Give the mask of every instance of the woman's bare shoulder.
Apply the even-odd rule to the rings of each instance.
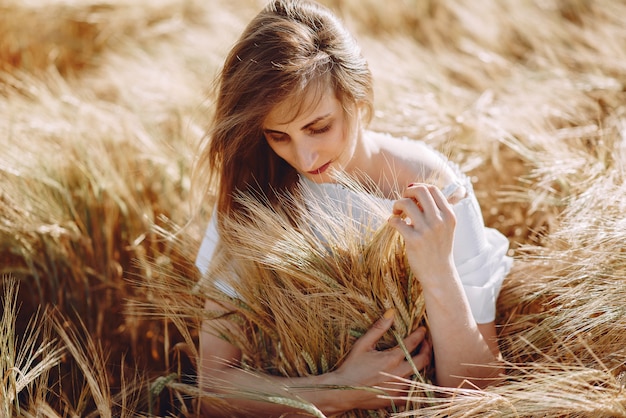
[[[381,169],[393,174],[399,185],[415,182],[427,182],[436,184],[441,187],[460,180],[445,156],[423,141],[404,137],[397,137],[387,133],[369,132],[372,141],[379,146],[381,157]]]

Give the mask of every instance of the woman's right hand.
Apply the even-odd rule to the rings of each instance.
[[[390,396],[405,396],[410,385],[390,376],[406,378],[414,374],[414,367],[406,358],[403,349],[398,346],[382,351],[376,350],[376,344],[392,325],[394,320],[394,310],[390,309],[361,337],[357,340],[341,366],[335,371],[330,373],[333,385],[375,388],[378,390],[348,390],[341,395],[345,403],[345,410],[356,409],[378,409],[390,406],[392,400],[380,398],[383,393]],[[421,370],[429,364],[432,350],[430,343],[425,338],[426,332],[425,328],[420,327],[405,338],[403,342],[408,352],[412,353],[421,344],[419,352],[411,358],[416,369]]]

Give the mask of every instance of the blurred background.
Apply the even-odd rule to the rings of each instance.
[[[193,416],[196,412],[192,390],[201,298],[190,291],[197,276],[193,263],[212,197],[194,197],[189,180],[197,143],[204,133],[212,111],[212,84],[231,44],[265,2],[258,0],[0,0],[0,252],[3,298],[0,331],[0,415],[43,416]],[[471,394],[432,408],[450,417],[467,413],[468,404],[484,415],[494,410],[504,416],[626,416],[626,238],[624,169],[626,158],[626,3],[621,0],[475,0],[324,0],[352,29],[374,74],[376,115],[370,128],[425,141],[439,149],[471,176],[487,224],[508,236],[516,263],[500,295],[498,321],[501,344],[511,379],[483,394]]]

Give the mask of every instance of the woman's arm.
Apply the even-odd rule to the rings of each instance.
[[[497,343],[494,323],[477,325],[468,306],[459,278],[451,275],[441,274],[431,278],[440,282],[435,285],[423,286],[425,303],[430,325],[436,368],[436,381],[440,386],[455,387],[464,386],[465,379],[474,386],[484,387],[494,382],[497,377],[503,372],[499,350]]]
[[[409,186],[405,191],[403,197],[394,203],[394,216],[389,221],[405,238],[407,255],[411,269],[421,283],[429,321],[435,357],[437,384],[444,386],[454,387],[461,386],[466,379],[473,385],[484,387],[493,381],[502,371],[494,323],[478,325],[474,319],[453,260],[452,252],[454,232],[456,221],[453,209],[441,192],[436,186],[421,184]]]
[[[216,328],[225,326],[236,331],[233,324],[225,320],[204,320],[200,337],[200,357],[198,374],[201,390],[219,394],[234,394],[236,396],[223,398],[235,411],[207,398],[203,402],[203,411],[214,416],[234,416],[237,412],[242,416],[287,416],[292,413],[296,414],[298,410],[281,404],[264,402],[237,397],[237,392],[247,391],[251,393],[266,394],[290,398],[296,397],[314,405],[326,415],[332,415],[354,409],[378,409],[392,405],[389,400],[379,398],[376,392],[362,390],[323,390],[322,386],[389,387],[388,394],[398,394],[407,387],[398,386],[398,381],[390,378],[386,374],[403,377],[413,375],[413,368],[400,348],[381,351],[375,349],[376,344],[393,323],[393,311],[388,311],[357,341],[341,366],[334,371],[317,376],[290,378],[261,374],[253,374],[238,368],[241,357],[241,350],[217,336]],[[412,358],[415,365],[420,371],[429,363],[431,352],[430,344],[424,340],[425,330],[421,327],[403,340],[410,353],[421,344],[419,353]],[[209,300],[205,306],[206,310],[214,312],[225,311],[223,307]]]

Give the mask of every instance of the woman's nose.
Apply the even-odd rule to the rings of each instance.
[[[299,144],[296,151],[297,155],[298,163],[302,171],[311,171],[317,168],[318,153],[316,149],[312,145],[308,144]]]

